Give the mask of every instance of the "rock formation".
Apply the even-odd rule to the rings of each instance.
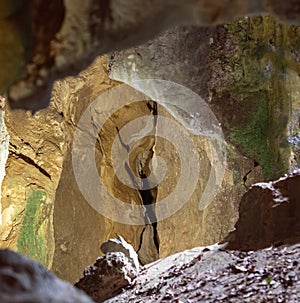
[[[101,246],[101,251],[106,254],[102,257],[97,258],[96,263],[87,267],[84,271],[84,276],[79,281],[75,283],[76,287],[86,292],[90,297],[94,299],[96,303],[104,302],[106,300],[118,294],[124,287],[132,285],[139,272],[139,268],[138,257],[132,246],[119,236],[118,238],[107,240]]]
[[[255,250],[267,247],[273,245],[279,245],[283,243],[300,243],[300,205],[299,201],[300,191],[299,187],[300,181],[299,170],[275,181],[266,183],[258,183],[253,185],[241,200],[239,212],[239,219],[235,226],[236,230],[229,234],[224,241],[230,242],[228,248],[244,250]]]
[[[11,111],[7,108],[1,113],[6,125],[1,128],[4,140],[1,167],[1,176],[5,175],[2,186],[2,224],[0,230],[0,247],[9,247],[34,258],[63,278],[73,283],[80,275],[87,264],[92,264],[99,254],[99,243],[119,235],[125,238],[137,252],[141,263],[146,264],[176,252],[221,241],[233,229],[238,217],[239,204],[243,195],[253,183],[275,179],[299,165],[299,112],[298,91],[300,86],[299,73],[299,27],[279,24],[271,17],[248,17],[225,25],[208,28],[189,26],[178,27],[165,32],[155,39],[137,47],[113,53],[111,58],[100,57],[85,71],[78,75],[55,83],[50,107],[32,116],[29,112]],[[227,161],[223,168],[224,175],[218,193],[207,207],[199,208],[199,203],[208,184],[215,183],[217,170],[212,158],[209,133],[196,134],[183,127],[170,134],[169,140],[163,140],[159,135],[163,127],[158,127],[159,117],[183,126],[192,125],[197,115],[186,115],[175,107],[155,101],[129,86],[124,85],[123,99],[130,101],[134,97],[143,95],[144,101],[132,102],[110,114],[116,102],[103,102],[91,112],[90,126],[95,129],[100,118],[109,115],[96,140],[95,158],[98,172],[108,193],[133,208],[139,206],[139,216],[128,210],[123,215],[140,225],[131,225],[113,219],[123,211],[114,205],[107,205],[107,197],[104,192],[89,191],[98,199],[98,205],[105,205],[105,213],[97,212],[95,205],[88,204],[79,187],[74,175],[72,157],[74,133],[85,110],[104,92],[111,93],[116,86],[121,87],[121,83],[110,78],[127,83],[134,79],[144,79],[148,77],[160,78],[182,84],[202,97],[206,105],[205,109],[212,109],[224,132]],[[138,181],[133,188],[123,182],[122,175],[116,172],[111,149],[117,141],[120,152],[124,153],[132,147],[129,159],[131,180]],[[154,221],[161,215],[159,202],[171,193],[176,193],[164,210],[169,212],[184,192],[189,195],[181,209],[163,220]],[[149,188],[143,183],[153,167],[166,167],[166,174],[157,186]],[[185,137],[194,141],[193,153],[180,159],[180,147],[185,146]],[[175,192],[182,171],[187,168],[191,173],[183,190]],[[126,135],[132,121],[146,116],[148,120],[138,120],[138,124],[129,141]],[[195,150],[198,154],[200,170],[189,164]],[[93,133],[83,129],[84,139]],[[191,105],[186,97],[180,105]],[[133,146],[128,143],[131,139],[138,139]],[[160,158],[165,159],[164,166],[160,164]],[[189,190],[191,184],[195,184],[195,189]],[[89,183],[97,184],[96,178]],[[141,185],[145,185],[146,190],[141,190]],[[70,264],[70,258],[77,261]]]
[[[57,278],[37,262],[6,249],[7,250],[0,250],[0,301],[3,303],[24,303],[28,302],[35,303],[44,303],[48,302],[59,303],[94,303],[91,299],[81,291],[77,289],[70,284]]]
[[[2,36],[0,57],[1,73],[0,94],[8,92],[11,107],[30,109],[34,111],[46,107],[49,103],[53,80],[78,73],[92,63],[96,56],[118,49],[136,45],[152,38],[160,32],[175,25],[182,24],[190,24],[206,26],[224,23],[246,15],[250,16],[265,13],[270,13],[285,22],[299,23],[300,8],[298,0],[279,0],[273,1],[253,0],[236,0],[229,3],[217,1],[200,1],[192,0],[181,2],[176,0],[158,1],[143,1],[142,5],[137,0],[123,1],[116,0],[88,1],[71,1],[55,0],[50,3],[38,0],[33,1],[5,0],[1,5],[0,25]]]
[[[118,237],[114,239],[110,239],[101,244],[101,248],[100,246],[101,251],[105,254],[113,252],[121,252],[125,255],[132,266],[136,271],[138,274],[140,265],[139,264],[138,257],[135,251],[132,246],[128,243],[120,236],[118,236]]]
[[[186,302],[200,303],[227,302],[247,302],[251,303],[276,302],[287,302],[298,303],[300,284],[299,277],[299,265],[300,249],[299,245],[294,245],[256,251],[244,252],[214,249],[201,247],[179,253],[160,260],[145,267],[134,286],[125,290],[120,294],[104,302],[108,303],[149,302],[171,302],[175,303]]]
[[[258,166],[262,168],[266,179],[281,177],[289,168],[290,162],[290,146],[285,144],[288,135],[294,136],[298,133],[297,122],[299,118],[297,109],[299,97],[296,93],[299,89],[299,60],[298,47],[300,43],[299,27],[278,24],[272,17],[260,17],[246,18],[221,26],[207,28],[191,27],[178,27],[165,32],[157,38],[139,46],[122,51],[117,51],[112,54],[110,62],[110,78],[130,84],[133,81],[152,79],[163,79],[181,84],[191,89],[202,97],[212,110],[221,124],[227,140],[255,162],[245,178],[251,177],[250,171],[259,171]],[[176,118],[181,122],[187,118],[175,113]],[[294,117],[290,117],[290,106],[294,106],[293,113]],[[165,102],[163,106],[172,112],[172,108]],[[287,134],[288,127],[292,134]],[[197,112],[197,106],[192,109]]]
[[[131,285],[136,277],[136,270],[129,261],[127,257],[121,252],[114,252],[112,253],[108,253],[104,256],[98,258],[95,264],[87,267],[84,272],[84,277],[74,284],[75,286],[80,289],[87,293],[96,303],[100,303],[120,293],[121,289],[129,285]]]

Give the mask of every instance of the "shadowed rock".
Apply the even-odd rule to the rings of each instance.
[[[285,243],[300,243],[300,171],[297,171],[292,174],[286,176],[274,182],[262,183],[258,183],[252,186],[249,190],[243,197],[240,206],[240,217],[235,226],[235,230],[224,240],[229,242],[228,249],[252,250]]]
[[[276,16],[283,21],[299,24],[300,6],[298,0],[256,1],[249,0],[221,1],[190,0],[186,1],[168,0],[142,1],[132,0],[124,1],[116,0],[64,1],[60,0],[50,1],[2,1],[0,17],[0,32],[2,37],[0,52],[0,93],[8,93],[11,107],[29,109],[33,111],[46,107],[49,103],[52,85],[55,80],[66,76],[76,74],[92,63],[96,56],[118,49],[125,48],[142,43],[152,38],[160,32],[175,25],[184,24],[192,24],[205,26],[225,23],[242,16],[269,13]]]
[[[87,267],[84,272],[84,277],[79,280],[75,285],[78,288],[83,290],[90,296],[98,303],[105,301],[105,300],[114,296],[119,293],[122,288],[126,286],[131,284],[136,277],[136,271],[123,252],[111,252],[113,253],[108,253],[104,256],[98,258],[95,264]]]
[[[81,291],[75,288],[70,284],[57,278],[50,272],[46,270],[43,266],[32,260],[6,249],[4,250],[0,250],[0,303],[47,303],[51,302],[56,303],[92,303],[93,301],[85,294]]]

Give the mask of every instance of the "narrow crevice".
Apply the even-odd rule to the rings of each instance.
[[[246,188],[247,188],[247,184],[246,186],[248,176],[252,171],[252,169],[248,171],[243,178],[243,183]]]
[[[154,208],[155,206],[156,198],[156,194],[154,197],[153,192],[156,192],[156,188],[149,190],[139,190],[139,192],[141,196],[143,204],[144,205],[146,209],[145,218],[145,222],[146,226],[151,224],[153,229],[153,241],[157,251],[159,254],[159,243],[157,227],[157,219]],[[140,176],[142,178],[143,184],[146,188],[148,188],[148,184],[147,177],[144,173],[141,173]]]
[[[145,220],[145,224],[151,224],[153,229],[153,241],[156,248],[158,255],[159,253],[159,240],[157,226],[157,219],[155,211],[155,204],[157,196],[157,187],[151,189],[145,190],[141,190],[139,191],[146,209]],[[157,103],[153,101],[148,101],[147,106],[153,116],[154,120],[154,127],[156,130],[157,124],[157,115],[158,111],[157,107]],[[139,175],[143,182],[143,188],[149,188],[149,186],[146,173],[143,168]],[[148,159],[144,168],[147,169],[150,161],[153,157],[154,151],[155,141],[150,151]]]
[[[145,212],[144,221],[146,226],[151,224],[153,231],[153,242],[159,255],[159,240],[157,226],[157,219],[155,211],[155,205],[157,194],[157,187],[149,189],[140,189],[139,191],[142,202],[145,207]],[[149,162],[153,158],[155,142],[149,151],[148,158],[144,164],[140,163],[141,167],[137,172],[142,181],[142,188],[149,188],[147,177],[147,173]],[[157,103],[153,101],[148,101],[146,104],[150,112],[153,116],[154,122],[155,129],[157,125]],[[120,135],[118,127],[116,129],[121,144],[129,154],[130,148],[123,141]],[[137,252],[139,252],[142,246],[143,242],[143,237],[146,227],[144,227],[140,237],[140,242],[138,247]],[[127,163],[125,169],[126,169],[130,177],[134,180],[133,173]],[[140,186],[135,188],[141,188]]]
[[[16,157],[21,159],[28,164],[33,166],[39,170],[42,174],[51,180],[51,175],[44,169],[40,166],[33,160],[29,157],[23,154],[19,153],[15,151],[10,150],[9,153],[12,155],[16,156]],[[16,149],[16,146],[10,143],[10,145]]]
[[[136,251],[138,256],[139,262],[140,264],[144,264],[143,263],[140,259],[139,257],[139,253],[141,249],[143,241],[143,236],[146,229],[146,226],[145,226],[142,231],[140,235],[139,245]]]
[[[248,171],[243,178],[243,183],[246,189],[247,187],[247,190],[249,186],[247,186],[247,182],[248,176],[253,170],[255,167],[259,166],[259,163],[256,161],[254,161],[254,165],[253,168]]]

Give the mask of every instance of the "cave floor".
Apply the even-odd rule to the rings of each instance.
[[[201,302],[257,302],[300,302],[300,244],[295,244],[268,248],[256,251],[234,251],[216,246],[205,248],[196,248],[161,259],[144,267],[133,285],[125,289],[117,296],[104,302],[172,302],[176,303]]]

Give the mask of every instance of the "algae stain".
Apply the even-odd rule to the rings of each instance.
[[[259,102],[255,112],[250,116],[249,123],[246,123],[236,128],[231,130],[230,139],[238,145],[242,147],[243,151],[249,156],[257,160],[262,166],[264,170],[265,177],[269,178],[272,176],[275,165],[276,151],[272,150],[268,143],[268,136],[269,120],[268,105],[266,100],[262,99],[257,101]]]
[[[285,56],[286,51],[285,42],[286,38],[285,35],[286,31],[283,25],[278,24],[270,17],[267,16],[263,17],[255,17],[241,20],[228,24],[226,28],[229,36],[235,41],[237,49],[237,55],[232,60],[231,64],[235,69],[236,78],[229,90],[231,95],[244,109],[248,113],[246,117],[244,115],[230,127],[229,134],[230,139],[235,145],[239,146],[246,155],[256,160],[263,168],[264,174],[266,179],[270,179],[278,177],[288,170],[288,160],[289,148],[283,148],[287,133],[287,128],[290,112],[290,107],[288,94],[285,82],[285,69],[286,71]]]
[[[32,192],[27,201],[25,209],[25,213],[20,231],[19,237],[17,241],[17,248],[18,252],[34,259],[42,264],[45,264],[45,240],[39,232],[41,226],[43,222],[43,210],[47,197],[45,192],[40,190]]]

